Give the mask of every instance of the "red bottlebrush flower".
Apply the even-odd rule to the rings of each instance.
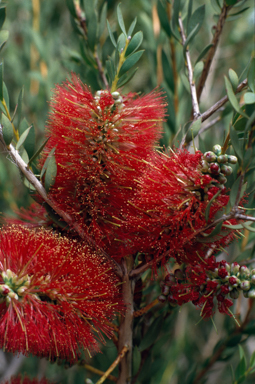
[[[17,218],[13,217],[7,216],[4,217],[4,223],[9,225],[13,224],[18,225],[25,225],[30,228],[47,227],[52,226],[53,223],[48,216],[46,210],[43,206],[38,203],[34,202],[27,208],[26,209],[22,207],[19,209],[14,209],[14,212],[17,216]]]
[[[208,235],[214,228],[206,229],[207,225],[213,222],[215,214],[228,204],[229,197],[222,193],[214,199],[210,207],[208,222],[205,215],[208,202],[220,189],[211,183],[217,182],[209,176],[202,173],[202,153],[197,151],[194,155],[185,150],[178,150],[169,156],[163,153],[154,153],[143,175],[139,180],[139,188],[126,210],[126,223],[124,228],[116,231],[120,240],[124,241],[125,237],[131,240],[127,245],[127,249],[123,249],[124,255],[130,247],[133,254],[138,251],[154,257],[155,264],[160,259],[165,259],[171,257],[175,258],[180,265],[183,261],[192,265],[199,264],[209,265],[207,260],[203,260],[209,245],[213,244],[215,248],[220,245],[226,245],[232,240],[234,232],[228,229],[223,229],[220,234],[207,240]]]
[[[12,377],[11,379],[4,382],[1,384],[51,384],[47,379],[43,378],[41,380],[35,379],[31,379],[26,376],[23,377],[20,375],[16,377]]]
[[[3,229],[0,233],[0,347],[12,352],[31,353],[38,356],[47,357],[52,360],[56,358],[65,359],[72,362],[78,359],[82,350],[92,351],[98,351],[97,339],[103,340],[102,332],[110,337],[113,332],[108,324],[122,308],[119,291],[117,287],[118,281],[110,262],[103,257],[91,252],[87,246],[65,238],[61,238],[45,230],[36,231],[20,226],[11,226]]]
[[[54,186],[51,190],[50,195],[58,203],[59,207],[73,216],[94,239],[98,242],[113,229],[108,227],[113,223],[117,227],[121,223],[115,218],[120,216],[123,201],[133,195],[137,179],[146,165],[145,161],[161,134],[161,123],[164,118],[166,104],[160,92],[155,91],[142,97],[132,94],[121,96],[118,92],[100,91],[94,96],[87,87],[73,74],[72,80],[56,87],[51,104],[52,111],[49,117],[48,130],[49,140],[45,148],[41,161],[41,166],[52,148],[56,148],[55,154],[58,170]]]

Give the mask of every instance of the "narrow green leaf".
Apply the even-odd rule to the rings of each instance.
[[[30,159],[33,156],[35,148],[35,129],[33,124],[31,124],[29,133],[28,134],[25,141],[24,141],[23,145],[27,152]],[[29,125],[26,119],[24,118],[21,123],[20,126],[20,135],[22,135],[28,127]]]
[[[251,356],[250,361],[250,367],[253,367],[255,364],[255,351],[254,351]]]
[[[236,154],[239,159],[240,163],[243,159],[242,147],[241,144],[239,142],[238,134],[236,132],[233,126],[231,126],[230,129],[230,134],[231,144]]]
[[[113,45],[114,45],[115,49],[117,46],[117,44],[113,34],[111,30],[110,24],[109,23],[107,19],[107,27],[109,35]]]
[[[239,82],[238,77],[236,73],[233,69],[230,68],[229,71],[229,77],[234,93],[236,90]]]
[[[241,176],[239,176],[235,181],[232,187],[231,188],[230,194],[229,197],[229,202],[231,207],[233,207],[235,204],[237,195],[240,185]]]
[[[18,150],[24,142],[26,139],[31,128],[32,128],[32,124],[30,127],[26,129],[20,137],[18,141],[16,146],[16,150]]]
[[[202,60],[202,59],[213,45],[214,44],[210,44],[206,46],[199,55],[197,59],[195,64]]]
[[[50,158],[45,175],[44,185],[47,192],[48,192],[53,185],[54,185],[56,176],[57,174],[57,165],[55,160],[55,156],[54,155]]]
[[[254,124],[255,120],[255,110],[249,118],[246,124],[245,128],[245,132],[247,132],[252,125]]]
[[[3,130],[2,128],[3,136],[4,140],[6,145],[8,146],[11,142],[14,136],[13,127],[10,121],[5,114],[2,113],[2,122]]]
[[[9,95],[8,90],[6,86],[5,82],[3,82],[3,95],[8,112],[10,110],[9,101]]]
[[[94,0],[85,0],[83,4],[84,5],[84,9],[87,21],[89,22],[92,17],[93,17],[92,15],[94,14],[96,7],[95,8],[96,4],[95,5]]]
[[[63,220],[48,204],[44,203],[44,206],[49,216],[53,221],[59,228],[64,228],[66,230],[70,229],[69,228],[68,224],[64,221]]]
[[[238,230],[243,229],[243,225],[242,224],[238,224],[234,225],[223,224],[224,229],[225,228],[228,228],[232,230]],[[248,221],[245,223],[249,225],[249,224],[253,222],[250,221]]]
[[[246,149],[244,155],[242,168],[245,170],[247,169],[253,159],[253,147],[252,149],[251,147]]]
[[[248,116],[242,111],[242,110],[239,105],[239,103],[234,93],[232,86],[230,82],[227,78],[228,77],[224,76],[225,80],[226,91],[230,102],[233,108],[240,114],[246,117]]]
[[[117,17],[119,25],[122,31],[126,38],[127,38],[127,35],[124,22],[122,13],[120,8],[120,4],[118,4],[117,9]]]
[[[157,317],[159,318],[156,318],[148,329],[147,332],[142,340],[140,345],[139,346],[139,351],[141,352],[145,350],[151,346],[155,341],[159,333],[159,331],[161,328],[163,322],[163,318],[161,317]]]
[[[141,362],[141,354],[137,346],[135,346],[133,352],[133,375],[134,375],[138,372]]]
[[[40,175],[40,179],[42,179],[44,175],[45,171],[46,172],[48,165],[50,161],[50,160],[54,154],[56,149],[56,147],[54,147],[50,152],[47,157],[42,168]]]
[[[209,218],[209,215],[211,206],[215,199],[217,199],[217,198],[221,192],[221,190],[219,190],[212,198],[208,203],[207,208],[206,206],[205,217],[206,222],[208,222]]]
[[[107,13],[107,3],[105,2],[102,9],[100,17],[99,28],[99,36],[103,36],[102,35],[104,32],[105,27],[106,23]]]
[[[193,70],[193,78],[195,82],[200,76],[202,72],[204,67],[204,62],[202,61],[198,61],[200,62],[197,62]]]
[[[225,0],[225,1],[227,5],[232,5],[236,4],[238,0]]]
[[[120,77],[117,83],[117,88],[121,88],[123,86],[131,80],[135,74],[138,68],[135,68],[131,69],[131,70]]]
[[[132,36],[132,34],[136,25],[137,19],[137,17],[135,17],[135,18],[131,24],[128,31],[127,36],[129,36],[127,37]]]
[[[186,135],[185,142],[188,143],[195,137],[196,137],[201,127],[202,122],[202,118],[200,116],[200,118],[194,121],[189,128]]]
[[[1,8],[0,11],[0,28],[1,30],[4,23],[6,16],[6,8],[4,7],[5,8]]]
[[[29,190],[34,192],[35,190],[36,192],[36,189],[26,178],[25,176],[23,179],[23,183]]]
[[[246,366],[246,364],[245,357],[242,357],[242,358],[237,366],[236,370],[235,371],[235,379],[238,380],[245,374]]]
[[[187,15],[186,22],[186,29],[187,31],[188,27],[192,13],[193,4],[193,0],[189,0]]]
[[[3,31],[0,31],[0,50],[2,49],[9,37],[9,31],[5,30],[1,30]]]
[[[133,66],[136,64],[142,55],[144,51],[145,50],[140,50],[129,56],[125,61],[121,67],[119,72],[119,76],[121,76],[129,70]]]
[[[186,54],[186,50],[189,44],[194,38],[198,32],[199,30],[199,24],[197,24],[187,37],[187,38],[184,45],[183,46],[183,50],[184,58]]]
[[[174,1],[173,8],[172,18],[171,20],[172,28],[172,32],[175,27],[178,27],[178,21],[180,8],[181,2],[179,1]]]
[[[174,86],[175,88],[172,66],[169,61],[164,49],[162,49],[162,63],[164,78],[170,90],[174,93]]]
[[[160,1],[158,1],[157,9],[160,22],[162,27],[166,33],[168,37],[171,37],[172,33],[171,32],[170,24],[168,19],[166,9],[165,9]]]
[[[96,12],[93,12],[88,21],[87,34],[88,40],[88,44],[91,50],[93,51],[95,46],[97,42],[97,37],[98,23],[97,16]]]
[[[204,234],[204,237],[207,239],[212,238],[220,233],[222,228],[223,223],[221,222],[219,222],[212,231],[208,234]]]
[[[246,223],[242,223],[242,225],[243,227],[251,232],[255,232],[255,228],[253,227],[252,227],[245,222]]]
[[[244,95],[244,100],[246,104],[251,104],[255,103],[255,93],[250,92],[246,92]]]
[[[112,60],[113,59],[110,59],[106,61],[106,68],[109,82],[111,83],[115,77],[115,73],[114,66]]]
[[[196,33],[200,30],[201,27],[204,20],[205,14],[205,5],[201,5],[203,6],[198,7],[191,16],[188,25],[187,32],[187,36],[189,36],[193,30],[194,30],[198,23],[198,29]]]
[[[26,164],[28,164],[29,158],[26,150],[23,148],[21,152],[21,157]]]
[[[0,65],[0,101],[3,101],[3,74],[4,68],[4,64],[3,61]]]
[[[125,57],[129,56],[129,55],[137,50],[141,44],[143,40],[143,33],[140,31],[134,35],[129,44],[125,53]]]
[[[122,33],[121,33],[118,38],[117,43],[117,49],[120,54],[123,50],[126,44],[126,38],[124,34]]]
[[[45,146],[50,138],[49,136],[42,144],[30,159],[28,163],[28,165],[29,167],[32,163],[39,155],[42,151]]]
[[[255,57],[253,57],[250,64],[248,71],[247,79],[248,83],[248,85],[253,92],[254,94],[255,92]]]
[[[23,89],[21,89],[18,97],[17,110],[17,120],[16,129],[20,129],[19,128],[21,122],[22,110],[22,102],[24,94],[24,87],[21,88]]]
[[[238,343],[239,352],[239,356],[241,360],[243,357],[245,357],[245,355],[243,347],[239,344]]]
[[[66,0],[67,8],[68,6],[69,11],[74,18],[76,17],[76,12],[74,2],[73,0]]]

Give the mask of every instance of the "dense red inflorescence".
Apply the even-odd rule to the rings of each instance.
[[[10,378],[9,380],[3,382],[2,384],[51,384],[47,379],[43,378],[41,380],[35,379],[37,378],[31,379],[27,376],[23,376],[19,375],[20,376]]]
[[[213,227],[206,229],[215,219],[215,215],[227,205],[229,198],[224,191],[225,187],[215,196],[220,190],[215,180],[207,174],[202,173],[202,153],[197,151],[194,155],[185,150],[178,150],[169,154],[154,152],[143,174],[138,182],[139,188],[135,193],[134,198],[128,201],[125,210],[125,219],[121,228],[117,232],[116,238],[124,244],[121,255],[129,253],[143,252],[149,261],[152,257],[155,263],[159,260],[166,260],[172,257],[180,264],[184,262],[193,265],[198,263],[206,265],[205,255],[209,247],[216,250],[219,246],[228,244],[233,238],[234,232],[224,227],[219,234],[211,237],[206,236],[212,232]],[[211,205],[207,221],[205,214],[209,202],[214,196],[215,198]],[[117,258],[119,250],[117,248],[115,254]],[[236,222],[231,219],[228,224]]]
[[[118,286],[119,281],[114,272],[111,262],[89,250],[88,246],[56,235],[43,229],[37,231],[20,226],[3,227],[0,234],[0,347],[12,352],[29,353],[42,357],[47,357],[52,360],[59,358],[74,362],[80,357],[81,351],[95,352],[99,350],[97,340],[103,341],[102,332],[111,338],[112,330],[108,322],[113,320],[123,307]]]
[[[55,147],[55,154],[57,165],[57,175],[54,186],[51,190],[49,196],[55,200],[60,208],[72,215],[88,234],[93,235],[94,240],[99,244],[103,237],[112,235],[118,224],[118,219],[121,215],[121,210],[124,201],[132,197],[136,186],[136,180],[141,174],[146,165],[145,161],[161,134],[161,124],[164,119],[166,105],[162,94],[156,91],[144,96],[129,94],[122,97],[118,92],[100,91],[94,96],[86,85],[85,85],[73,74],[72,80],[56,86],[51,104],[52,112],[50,113],[47,134],[50,138],[43,153],[41,161],[41,167],[50,151]]]

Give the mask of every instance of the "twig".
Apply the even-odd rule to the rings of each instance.
[[[143,308],[134,312],[134,317],[139,317],[143,315],[143,314],[147,312],[153,307],[158,304],[159,304],[159,302],[158,298],[156,299],[152,302]]]
[[[105,372],[102,371],[87,364],[86,365],[85,363],[84,368],[87,370],[93,373],[97,374],[101,376],[105,375]],[[110,380],[114,382],[117,382],[117,378],[114,376],[109,374],[109,375],[106,377]]]
[[[215,31],[212,42],[212,46],[209,50],[206,58],[204,66],[197,88],[197,97],[199,102],[201,96],[204,85],[208,76],[212,61],[216,51],[220,36],[222,32],[224,24],[226,20],[228,11],[232,8],[230,7],[229,7],[224,3]]]
[[[193,79],[193,71],[188,47],[187,45],[185,53],[186,57],[186,63],[188,71],[188,77],[190,88],[192,101],[193,111],[193,115],[194,119],[197,119],[200,115],[200,114],[197,95],[196,90],[195,83]],[[179,17],[179,23],[182,40],[183,47],[186,41],[186,38],[182,21],[181,17]]]
[[[0,141],[4,148],[9,154],[22,173],[35,189],[38,193],[49,206],[71,227],[76,231],[83,240],[87,240],[100,250],[107,258],[109,258],[108,254],[100,247],[87,235],[79,224],[73,220],[73,218],[67,213],[60,209],[57,205],[54,200],[53,200],[48,197],[45,189],[41,183],[34,174],[21,157],[16,149],[11,144],[7,146],[4,140],[2,130],[2,126],[0,123]],[[110,259],[113,263],[115,267],[118,276],[122,276],[122,271],[118,263],[111,259]]]
[[[226,95],[206,111],[201,115],[202,121],[202,122],[206,120],[213,114],[223,106],[228,100],[228,96]],[[235,94],[236,94],[242,91],[247,85],[247,79],[245,79],[239,84],[235,92]]]
[[[95,49],[94,55],[97,65],[98,70],[105,87],[106,88],[110,87],[109,86],[107,79],[104,72],[102,64],[98,56],[97,47]]]
[[[127,346],[124,346],[116,359],[113,363],[104,374],[96,383],[97,384],[101,384],[107,379],[109,375],[119,363],[123,358],[129,349]]]

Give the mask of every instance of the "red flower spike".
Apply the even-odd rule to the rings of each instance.
[[[40,380],[36,379],[31,379],[26,376],[23,377],[20,375],[16,377],[12,377],[12,378],[8,380],[3,382],[2,384],[51,384],[47,379],[43,378]]]
[[[18,352],[26,354],[31,353],[40,357],[47,357],[52,360],[56,358],[65,359],[71,362],[77,361],[80,356],[81,349],[92,353],[98,350],[97,338],[103,341],[102,332],[111,338],[112,331],[108,324],[123,308],[120,298],[120,293],[117,287],[118,281],[113,270],[111,263],[102,256],[92,253],[86,245],[79,245],[74,241],[59,237],[46,230],[35,231],[21,226],[4,227],[0,233],[0,348],[13,352]],[[7,286],[10,291],[7,295],[1,293]]]
[[[51,190],[50,195],[58,204],[60,208],[72,215],[75,219],[94,239],[98,243],[107,235],[112,234],[113,230],[121,224],[120,220],[123,201],[130,199],[133,195],[137,179],[146,165],[146,160],[161,135],[161,123],[164,119],[166,104],[162,94],[156,91],[142,97],[132,94],[121,96],[118,92],[98,91],[94,97],[87,86],[83,84],[74,74],[72,80],[56,86],[51,104],[52,111],[49,117],[48,130],[49,140],[44,150],[41,162],[41,167],[52,148],[56,148],[55,154],[58,171],[54,186]]]
[[[133,243],[127,242],[127,248],[123,247],[123,254],[140,252],[154,256],[155,265],[160,256],[164,263],[169,257],[173,257],[180,264],[184,262],[193,265],[200,264],[207,268],[210,263],[204,257],[208,249],[208,244],[202,234],[208,235],[213,228],[204,231],[208,225],[214,221],[215,214],[228,204],[229,196],[220,194],[210,206],[209,218],[206,222],[205,214],[208,202],[219,191],[218,187],[212,186],[213,179],[209,176],[202,173],[202,153],[197,151],[194,155],[185,150],[178,150],[169,156],[163,153],[154,153],[143,175],[139,180],[139,189],[125,209],[126,223],[121,228],[116,230],[119,240],[124,242],[126,237]],[[233,238],[233,231],[227,229],[211,239],[209,245],[216,248],[220,245],[227,245]],[[120,254],[116,252],[116,257]]]

